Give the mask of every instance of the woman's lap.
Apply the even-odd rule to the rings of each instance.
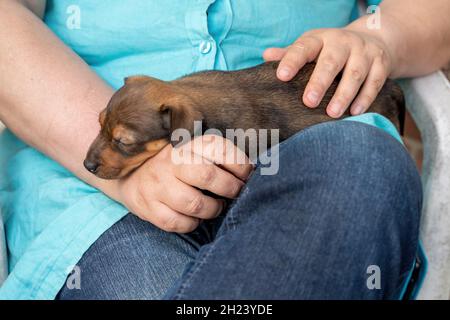
[[[81,273],[81,290],[62,288],[59,298],[147,298],[195,299],[222,298],[226,299],[249,298],[263,299],[340,298],[397,298],[403,281],[413,262],[417,244],[421,197],[420,180],[413,163],[402,146],[394,139],[377,128],[354,122],[333,122],[313,127],[298,134],[281,145],[279,173],[272,176],[261,175],[259,167],[228,212],[214,241],[170,234],[164,232],[131,216],[125,218],[101,237],[83,257],[78,265]],[[367,267],[377,265],[381,272],[381,290],[370,290],[367,286]]]
[[[131,214],[128,214],[103,234],[89,249],[77,264],[77,268],[79,276],[79,289],[75,286],[71,286],[71,276],[67,282],[59,294],[57,299],[161,299],[165,293],[181,275],[187,263],[195,257],[197,244],[193,242],[189,243],[176,234],[165,232]]]

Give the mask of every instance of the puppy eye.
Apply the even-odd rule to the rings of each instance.
[[[134,145],[134,143],[125,143],[119,139],[114,139],[113,142],[118,145],[121,146],[126,146],[124,147]]]

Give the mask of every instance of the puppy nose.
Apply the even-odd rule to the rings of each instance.
[[[88,159],[84,160],[84,165],[87,170],[92,173],[96,173],[99,166],[98,162],[87,160]]]

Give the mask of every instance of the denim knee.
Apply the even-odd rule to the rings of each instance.
[[[341,202],[356,196],[362,199],[372,199],[379,206],[386,206],[393,215],[391,219],[414,219],[415,224],[418,224],[419,216],[411,217],[401,217],[401,213],[405,211],[407,206],[412,206],[419,214],[422,203],[422,192],[420,176],[414,163],[404,146],[390,135],[380,129],[373,126],[357,122],[347,121],[335,121],[314,126],[297,134],[280,145],[279,156],[280,168],[278,174],[274,175],[273,179],[289,185],[292,189],[299,188],[301,193],[309,183],[324,184],[322,190],[328,189],[333,192],[332,196],[337,205]]]
[[[396,270],[395,262],[399,265],[398,273],[402,273],[409,268],[414,257],[417,245],[422,199],[421,179],[415,165],[404,146],[391,136],[378,128],[357,122],[339,121],[317,125],[297,134],[280,146],[280,169],[278,175],[274,176],[271,183],[263,183],[264,178],[255,182],[260,186],[279,185],[278,191],[290,187],[291,202],[306,201],[308,197],[300,195],[308,192],[314,200],[322,203],[318,206],[308,204],[316,208],[315,214],[328,222],[321,224],[321,228],[349,235],[354,243],[378,243],[380,247],[403,256],[403,261],[396,260],[379,262]],[[390,254],[376,259],[390,259]],[[302,214],[294,209],[290,214]],[[290,221],[296,220],[291,217],[284,217]]]
[[[339,183],[341,188],[345,188],[354,193],[369,192],[363,188],[356,188],[356,186],[367,186],[371,185],[375,187],[384,186],[381,188],[396,194],[402,191],[402,197],[410,199],[420,208],[422,203],[422,193],[420,176],[414,162],[403,145],[393,137],[384,131],[371,125],[350,121],[336,121],[313,126],[295,135],[281,144],[279,153],[280,163],[279,179],[285,179],[286,177],[302,179],[306,175],[319,175],[328,179],[330,183]]]
[[[365,268],[370,265],[379,265],[384,271],[383,292],[374,292],[372,297],[383,294],[383,298],[394,298],[413,262],[417,247],[422,195],[420,177],[414,163],[402,144],[390,135],[373,126],[351,121],[335,121],[311,127],[286,140],[279,147],[279,172],[274,175],[262,175],[259,167],[249,181],[235,205],[230,211],[225,220],[229,230],[241,227],[260,228],[254,232],[266,232],[274,239],[286,239],[282,247],[286,254],[311,250],[317,253],[318,265],[324,263],[324,255],[336,260],[328,262],[332,265],[354,264],[360,278],[347,281],[365,288]],[[307,245],[301,243],[305,238],[309,239]],[[307,257],[313,261],[316,257]],[[342,279],[348,279],[343,274]]]
[[[357,122],[347,121],[337,121],[317,125],[302,131],[280,144],[278,154],[271,154],[272,158],[278,156],[279,170],[273,175],[263,175],[260,165],[242,192],[239,201],[244,202],[259,203],[259,201],[277,201],[277,194],[289,193],[294,204],[295,199],[314,190],[320,190],[323,202],[332,203],[336,209],[353,200],[356,206],[362,203],[384,208],[393,215],[392,219],[397,220],[402,218],[402,213],[413,207],[419,213],[422,203],[422,194],[420,177],[414,163],[403,145],[390,135],[376,127]],[[419,214],[412,217],[408,215],[405,219],[414,220],[414,224],[418,226]],[[363,207],[356,207],[353,211],[361,211]],[[245,201],[248,197],[259,200]],[[236,216],[232,214],[232,220],[237,220]],[[251,211],[243,214],[251,215]]]

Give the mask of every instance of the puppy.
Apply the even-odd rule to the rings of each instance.
[[[156,154],[170,142],[171,133],[176,129],[183,128],[194,134],[194,121],[202,121],[203,129],[214,128],[219,130],[224,134],[226,129],[279,129],[280,142],[299,131],[313,125],[332,120],[326,113],[326,108],[337,87],[340,77],[337,77],[317,108],[311,109],[302,104],[301,97],[314,68],[314,63],[307,64],[294,79],[286,83],[277,79],[276,74],[278,62],[269,62],[252,68],[232,72],[216,71],[200,72],[167,82],[146,76],[135,76],[126,78],[124,86],[113,95],[107,107],[100,115],[101,130],[88,152],[84,164],[87,170],[104,179],[114,179],[124,177]],[[368,111],[378,113],[388,118],[399,128],[404,116],[405,105],[401,89],[392,81],[388,79],[377,98]],[[342,117],[350,116],[348,109]]]

